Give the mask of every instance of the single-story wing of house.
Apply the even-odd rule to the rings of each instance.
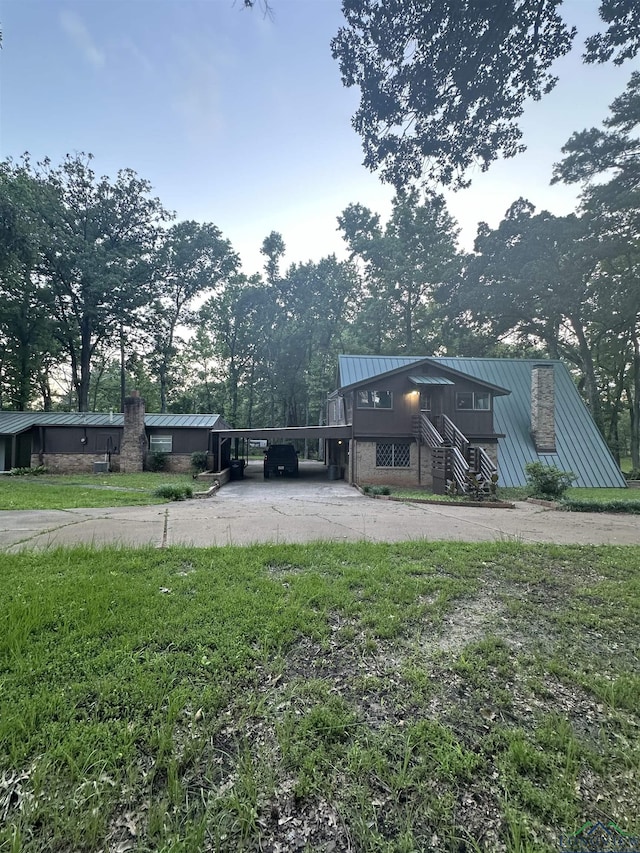
[[[63,473],[92,472],[96,470],[110,470],[128,472],[143,470],[151,453],[158,452],[166,454],[167,471],[185,472],[191,469],[191,453],[207,452],[208,469],[216,471],[229,466],[230,442],[218,443],[216,432],[230,428],[219,414],[166,414],[146,413],[143,399],[135,393],[125,399],[125,413],[55,412],[0,412],[0,472],[13,468],[45,465],[50,472]]]
[[[586,487],[624,487],[627,483],[582,400],[567,368],[560,362],[523,359],[343,355],[339,357],[338,386],[328,397],[328,424],[352,424],[353,438],[341,461],[352,483],[421,487],[442,493],[452,480],[462,483],[469,474],[488,479],[497,472],[499,486],[526,486],[525,464],[538,461],[575,473],[575,485]]]

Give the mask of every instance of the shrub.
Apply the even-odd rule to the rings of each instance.
[[[191,486],[185,485],[165,484],[158,487],[153,493],[154,496],[173,501],[180,501],[193,496],[193,490]]]
[[[168,454],[161,451],[152,451],[146,455],[146,466],[150,472],[162,472],[167,470],[168,466]]]
[[[365,494],[372,495],[391,495],[391,487],[384,485],[365,485],[362,489]]]
[[[548,499],[556,499],[561,497],[571,485],[575,478],[574,472],[560,470],[556,466],[546,465],[540,462],[533,462],[525,465],[525,471],[530,488],[530,496]]]
[[[208,455],[206,451],[196,451],[192,453],[190,458],[192,470],[196,473],[198,473],[206,471],[208,467]]]
[[[617,513],[640,514],[640,500],[631,500],[627,501],[623,500],[596,501],[572,499],[564,499],[561,504],[563,509],[575,512],[598,512]]]
[[[48,473],[48,468],[43,465],[33,467],[22,467],[14,468],[9,471],[9,476],[34,476],[43,475]]]
[[[497,492],[498,474],[494,472],[489,480],[484,480],[476,474],[467,473],[467,491],[466,495],[467,499],[475,501],[493,500],[497,500]]]

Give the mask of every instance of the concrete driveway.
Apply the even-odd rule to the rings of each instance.
[[[590,544],[640,544],[640,518],[636,516],[562,513],[522,502],[513,509],[488,509],[449,505],[405,504],[366,497],[342,481],[328,481],[323,466],[303,463],[299,479],[263,479],[259,463],[251,463],[245,479],[227,484],[212,498],[158,506],[54,511],[0,511],[0,550],[9,551],[86,543],[97,545],[112,544],[166,546],[181,544],[204,546],[266,542],[302,542],[315,540],[388,542],[410,540],[507,541]]]

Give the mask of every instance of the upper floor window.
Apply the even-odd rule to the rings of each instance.
[[[391,391],[376,391],[362,390],[357,392],[357,408],[392,409],[393,399],[393,395]]]
[[[151,435],[149,439],[149,450],[153,452],[172,453],[172,435]]]
[[[491,407],[490,400],[490,396],[489,392],[469,392],[457,392],[456,397],[456,409],[462,410],[489,411]]]

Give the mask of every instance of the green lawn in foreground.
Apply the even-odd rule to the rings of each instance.
[[[145,505],[167,502],[152,495],[155,489],[164,484],[188,485],[197,490],[205,490],[208,485],[196,482],[189,474],[156,473],[145,472],[137,474],[107,474],[49,475],[13,477],[5,475],[0,478],[0,510],[49,509],[64,509],[84,507],[102,507],[128,505]]]
[[[241,548],[144,550],[86,548],[4,555],[0,575],[0,850],[16,851],[261,851],[509,851],[548,853],[559,850],[559,839],[591,820],[613,821],[623,829],[640,835],[640,678],[637,655],[640,644],[640,548],[524,546],[518,543],[468,544],[415,542],[403,544],[319,544]]]

